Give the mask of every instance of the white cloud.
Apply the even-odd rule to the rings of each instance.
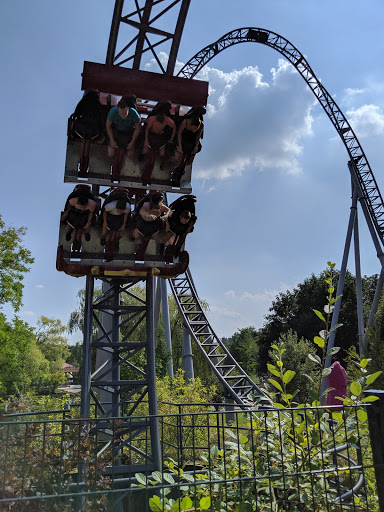
[[[268,310],[276,296],[281,292],[286,292],[293,289],[295,285],[289,285],[285,283],[280,283],[280,290],[265,290],[262,292],[253,294],[247,291],[242,291],[228,290],[223,294],[222,301],[216,300],[216,304],[220,301],[220,305],[211,306],[207,316],[213,327],[219,336],[224,336],[229,337],[238,330],[249,326],[253,326],[258,329],[264,324],[264,316]]]
[[[366,91],[363,89],[359,89],[347,88],[345,91],[347,96],[353,96],[361,94],[362,94]]]
[[[297,174],[301,172],[300,157],[303,150],[302,139],[311,135],[312,118],[311,109],[315,101],[299,75],[290,64],[280,58],[277,67],[272,69],[269,83],[256,67],[248,67],[228,73],[206,66],[198,78],[209,80],[211,88],[209,104],[205,118],[205,135],[203,141],[203,151],[199,156],[194,171],[194,176],[198,178],[227,178],[231,176],[238,175],[255,168],[259,171],[276,170],[289,174]]]
[[[382,135],[384,132],[384,114],[381,110],[380,107],[372,104],[367,104],[358,108],[349,110],[346,114],[355,133],[361,138],[368,137],[375,135]]]
[[[36,316],[36,313],[32,311],[26,310],[25,310],[21,312],[21,316],[32,317]]]
[[[293,66],[283,59],[279,59],[276,67],[271,69],[270,77],[264,77],[257,66],[249,66],[242,69],[226,72],[206,65],[196,78],[209,81],[210,86],[207,113],[205,117],[205,132],[203,142],[203,151],[197,156],[194,168],[194,177],[202,179],[222,179],[239,175],[250,170],[265,171],[276,171],[288,174],[298,174],[302,172],[300,160],[303,149],[304,138],[312,135],[311,129],[312,123],[311,108],[317,103],[311,92]],[[157,64],[152,60],[145,69],[156,69]],[[176,72],[184,65],[178,61],[176,68]]]
[[[36,287],[34,288],[43,289],[44,287],[44,285],[40,284],[38,284],[34,286]]]

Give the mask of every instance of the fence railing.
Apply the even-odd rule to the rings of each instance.
[[[97,511],[122,510],[194,511],[209,510],[250,512],[259,511],[379,511],[375,473],[376,468],[373,459],[367,418],[372,405],[337,408],[316,407],[231,411],[230,417],[225,410],[209,410],[205,412],[181,413],[157,416],[161,445],[161,461],[153,460],[148,417],[112,418],[81,418],[39,419],[36,414],[31,420],[28,416],[13,415],[0,422],[0,510],[25,511],[29,512],[87,510]]]

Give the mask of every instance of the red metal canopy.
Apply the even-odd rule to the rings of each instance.
[[[118,95],[134,94],[139,98],[157,101],[171,100],[175,104],[188,105],[186,106],[206,105],[208,96],[208,82],[198,80],[194,80],[162,74],[110,65],[96,63],[85,61],[82,76],[82,90],[94,88],[102,92]]]

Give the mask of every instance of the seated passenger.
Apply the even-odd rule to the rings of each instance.
[[[200,139],[203,134],[204,124],[202,119],[205,112],[205,107],[194,107],[187,113],[178,130],[177,143],[177,152],[179,155],[180,160],[178,166],[171,172],[171,182],[178,187],[180,184],[181,178],[184,173],[186,165],[192,164],[195,154],[201,150],[201,146]]]
[[[184,210],[180,213],[172,212],[166,219],[166,234],[163,239],[163,243],[167,246],[173,244],[177,236],[186,235],[191,232],[196,221],[196,216],[187,210]]]
[[[160,231],[165,229],[165,220],[171,210],[163,204],[163,193],[155,193],[145,199],[141,206],[139,202],[138,208],[139,207],[138,211],[135,215],[135,224],[136,226],[132,232],[132,236],[131,239],[134,240],[142,236],[156,239],[156,236]]]
[[[192,109],[190,115],[187,113],[179,128],[178,134],[177,149],[180,154],[189,155],[194,155],[201,150],[201,146],[200,139],[202,135],[204,126],[202,118],[203,112],[205,113],[205,109],[201,106],[200,108]]]
[[[111,108],[108,114],[106,125],[106,129],[109,139],[108,154],[109,158],[114,156],[116,147],[126,149],[127,147],[129,153],[132,153],[136,139],[140,133],[141,123],[141,119],[139,114],[133,107],[129,106],[129,100],[122,97],[117,106]]]
[[[148,153],[149,149],[159,150],[160,156],[164,156],[165,147],[168,142],[172,141],[175,135],[176,129],[174,121],[170,117],[171,102],[163,102],[156,105],[153,110],[155,113],[148,117],[146,124],[144,145],[143,152],[144,154]]]
[[[106,236],[108,231],[118,231],[119,233],[118,238],[121,239],[124,233],[130,213],[130,204],[126,200],[122,199],[116,199],[109,202],[104,202],[103,209],[103,223],[100,243],[104,246],[106,243]]]
[[[66,236],[66,240],[70,241],[73,229],[79,229],[85,231],[85,240],[89,241],[91,237],[90,232],[91,224],[97,205],[95,201],[84,194],[77,197],[73,197],[68,200],[67,203],[66,209],[61,218],[61,222],[67,221]]]
[[[83,97],[77,105],[75,110],[71,117],[73,120],[73,126],[72,130],[74,135],[83,139],[94,140],[100,143],[104,142],[104,116],[101,103],[100,102],[100,92],[94,89],[89,89],[84,92]]]

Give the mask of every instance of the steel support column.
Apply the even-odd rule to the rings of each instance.
[[[353,231],[356,215],[358,194],[355,186],[353,186],[352,202],[349,220],[346,237],[342,261],[339,275],[336,296],[342,296],[350,248]],[[338,323],[339,319],[339,314],[341,306],[341,297],[336,301],[333,312],[330,329],[330,333],[327,345],[327,351],[333,348],[336,334],[336,330],[333,330]],[[332,355],[328,355],[325,360],[325,368],[331,367],[332,359]],[[325,391],[327,387],[327,377],[324,377],[322,382],[321,393]]]
[[[170,324],[169,309],[167,288],[167,284],[164,279],[160,279],[161,298],[162,308],[162,318],[163,322],[165,339],[167,351],[169,355],[168,372],[168,376],[172,378],[174,375],[173,363],[172,348],[171,331]]]

